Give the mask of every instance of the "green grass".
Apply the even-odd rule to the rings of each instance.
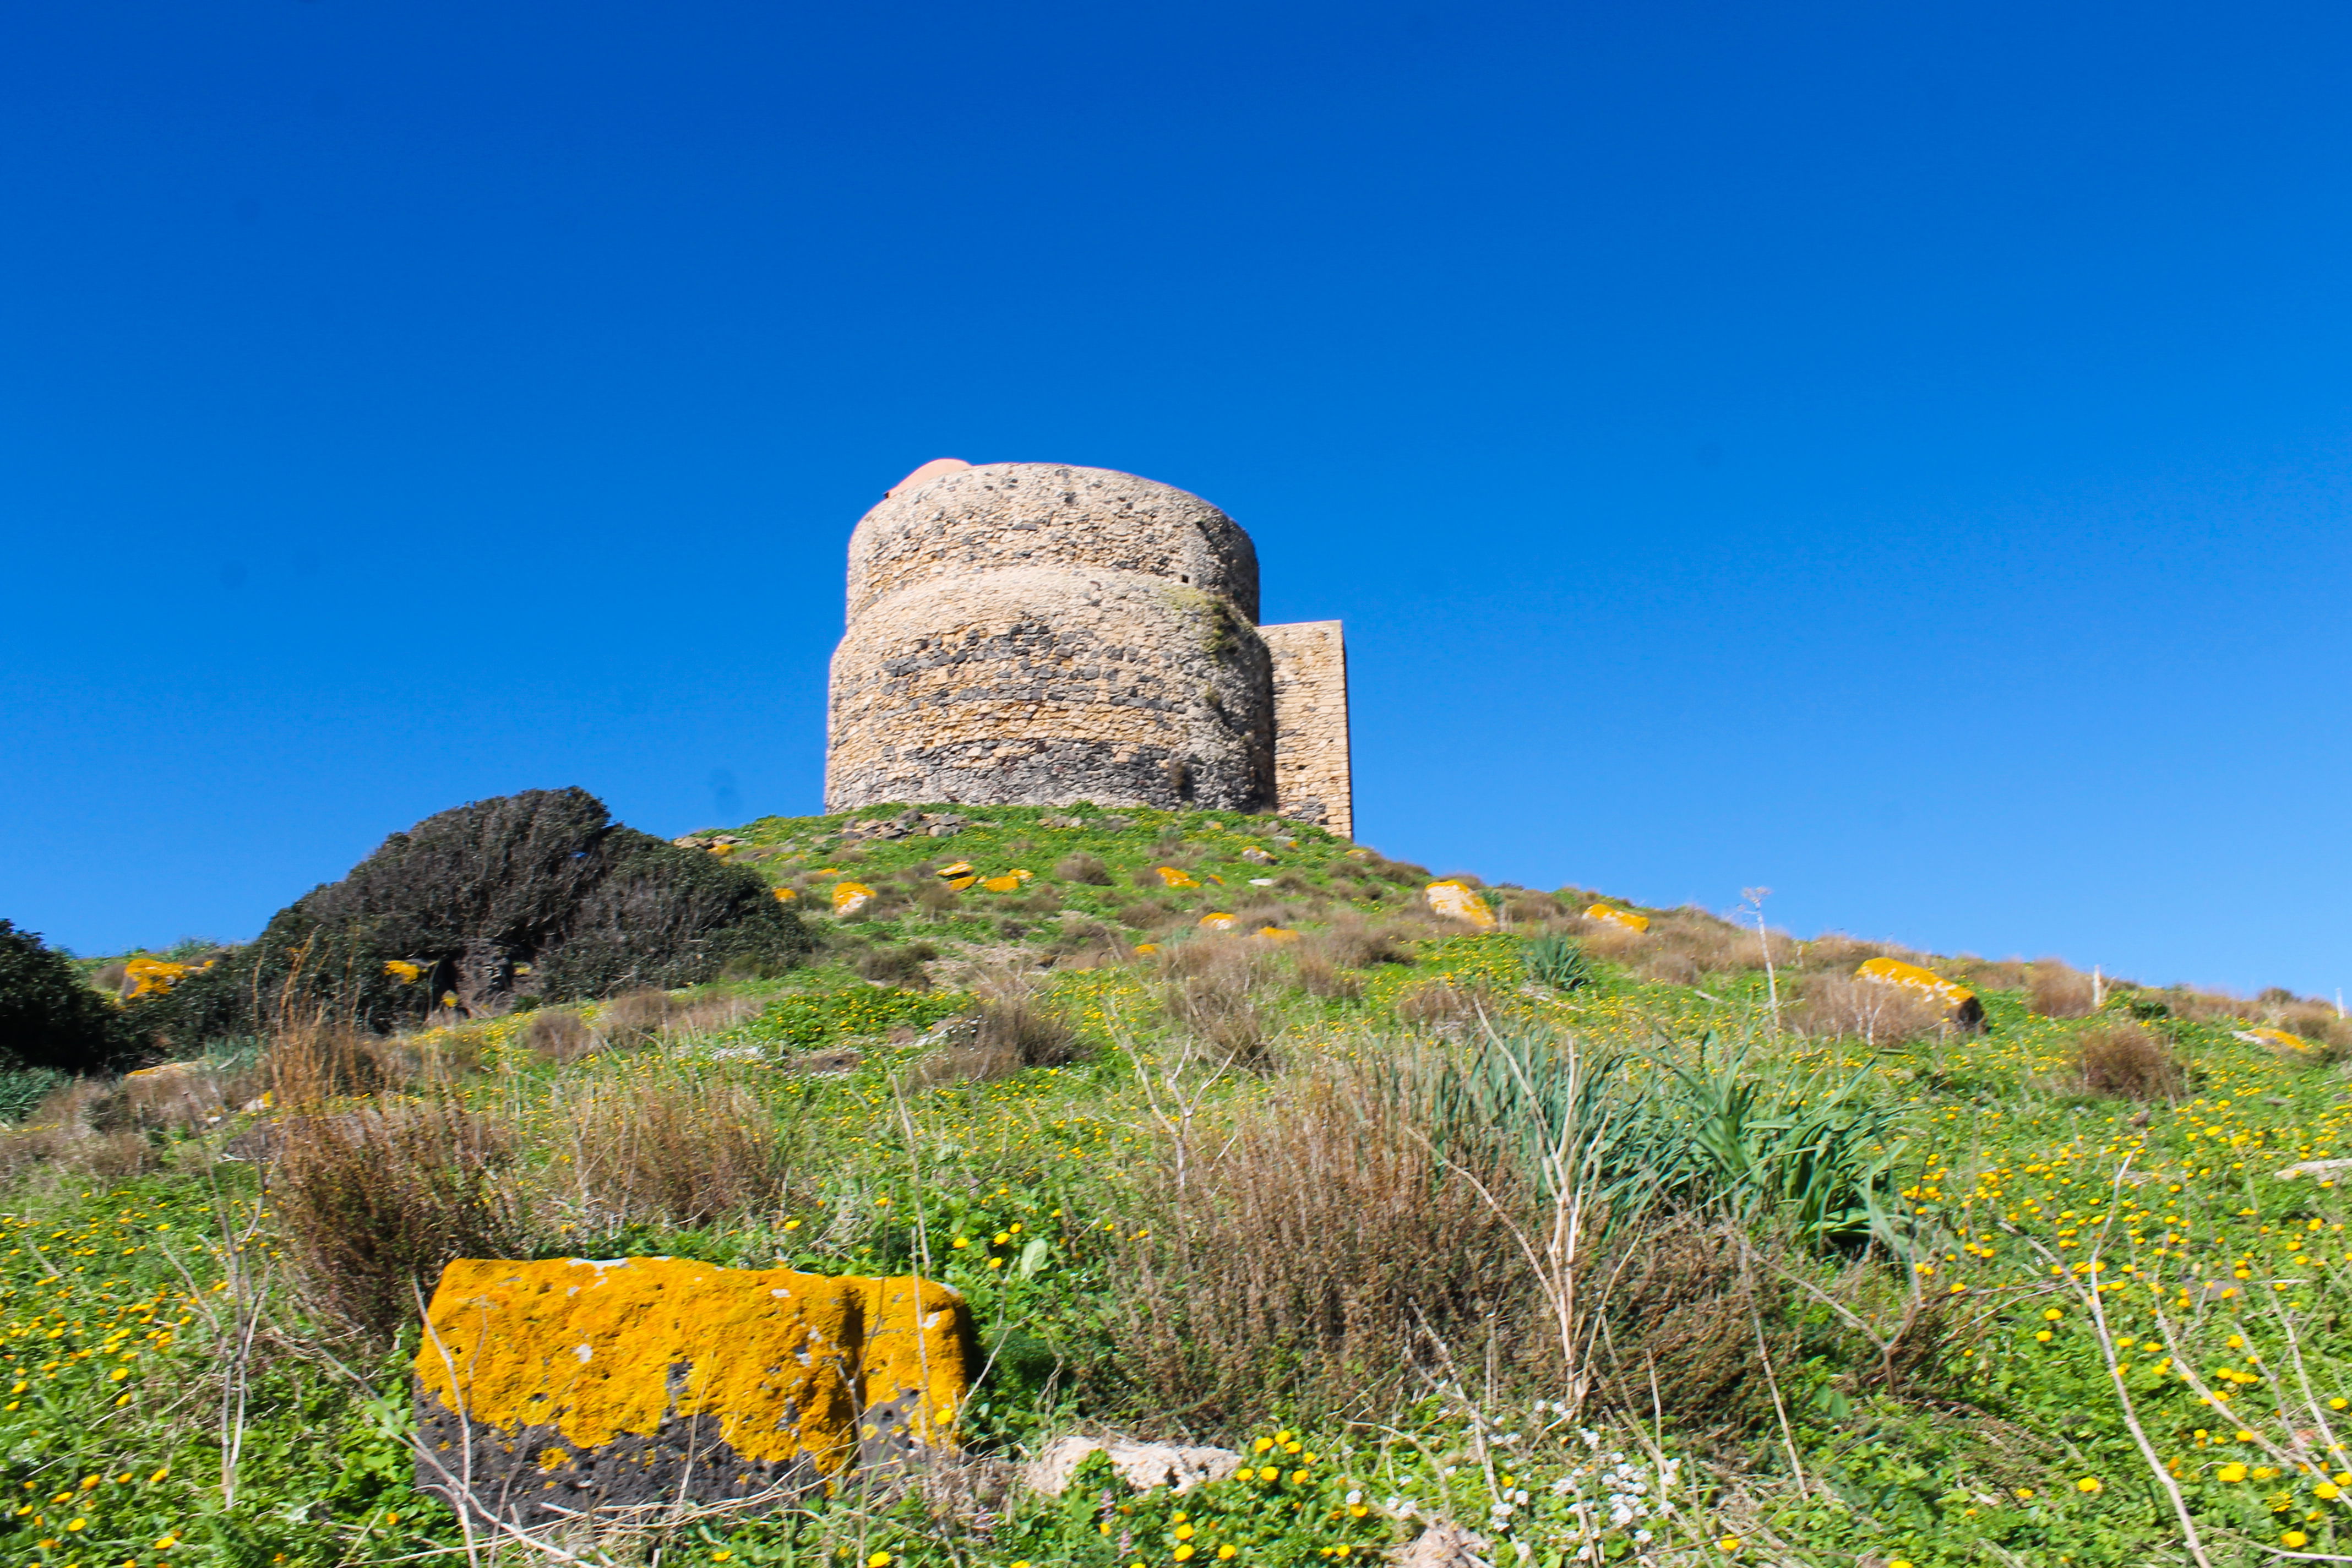
[[[962,806],[960,835],[842,847],[837,818],[768,818],[734,830],[835,943],[809,970],[724,984],[762,1007],[728,1028],[552,1067],[525,1048],[522,1016],[419,1038],[420,1047],[465,1044],[480,1065],[454,1092],[517,1131],[516,1190],[550,1179],[562,1159],[562,1090],[585,1075],[719,1074],[748,1086],[792,1141],[796,1179],[785,1201],[708,1226],[540,1232],[538,1256],[646,1252],[832,1272],[918,1269],[965,1291],[994,1363],[961,1423],[973,1451],[1013,1460],[1055,1434],[1103,1425],[1227,1442],[1250,1452],[1248,1475],[1181,1498],[1132,1494],[1098,1474],[1066,1496],[957,1506],[848,1493],[771,1520],[705,1520],[613,1552],[667,1563],[1317,1563],[1370,1556],[1441,1516],[1496,1538],[1496,1561],[1566,1563],[1587,1539],[1606,1561],[1929,1564],[2187,1563],[2178,1510],[2129,1427],[2134,1415],[2215,1564],[2275,1562],[2267,1550],[2347,1551],[2352,1411],[2351,1245],[2340,1187],[2273,1173],[2347,1152],[2344,1080],[2327,1062],[2247,1043],[2219,1025],[2158,1021],[2190,1071],[2187,1099],[2147,1106],[2084,1098],[2068,1081],[2075,1037],[2105,1021],[2035,1018],[2016,993],[1988,993],[1989,1034],[1877,1047],[1775,1033],[1758,971],[1715,971],[1689,988],[1588,960],[1570,990],[1558,945],[1417,928],[1411,963],[1366,970],[1359,995],[1312,996],[1270,943],[1276,1070],[1214,1075],[1167,1021],[1151,963],[1100,961],[1218,911],[1281,902],[1305,929],[1412,908],[1420,880],[1317,830],[1232,815],[1126,812],[1127,828],[1044,826],[1035,810]],[[1195,1429],[1118,1359],[1120,1272],[1139,1255],[1139,1174],[1162,1154],[1171,1075],[1204,1124],[1245,1114],[1294,1080],[1415,1052],[1456,1063],[1483,1119],[1528,1135],[1579,1123],[1632,1140],[1667,1199],[1701,1205],[1747,1237],[1769,1383],[1741,1412],[1659,1423],[1642,1408],[1559,1413],[1546,1391],[1461,1367],[1387,1408],[1299,1407],[1234,1429]],[[461,1544],[450,1511],[408,1487],[406,1353],[334,1333],[307,1308],[260,1185],[268,1111],[231,1111],[220,1122],[13,1142],[0,1245],[0,1561],[75,1568],[188,1562],[259,1568],[410,1561]],[[1026,974],[1087,1042],[1084,1061],[980,1082],[926,1083],[920,1032],[973,1003],[966,984]],[[1443,980],[1490,997],[1526,1070],[1503,1085],[1464,1032],[1408,1042],[1391,1011],[1401,994]],[[955,860],[1034,880],[835,922],[828,890],[842,876],[888,889]],[[1566,1104],[1541,1065],[1570,1037],[1608,1073],[1609,1118]],[[853,969],[861,951],[921,942],[940,951],[929,988],[867,984]],[[839,1044],[859,1052],[841,1077],[799,1077],[774,1065]],[[1074,853],[1099,858],[1113,884],[1056,881],[1052,868]],[[1159,864],[1181,864],[1197,888],[1137,887]],[[1141,902],[1164,906],[1163,930],[1119,923]]]

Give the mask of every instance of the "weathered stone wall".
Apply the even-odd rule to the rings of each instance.
[[[1284,816],[1318,822],[1344,837],[1352,837],[1352,799],[1346,659],[1341,622],[1333,620],[1258,627],[1271,658],[1276,736],[1276,809]]]
[[[1273,686],[1268,652],[1254,626],[1258,595],[1255,552],[1239,526],[1197,497],[1134,476],[1055,465],[1007,464],[947,468],[934,463],[912,477],[860,521],[851,543],[848,629],[834,658],[826,797],[829,811],[883,802],[1134,805],[1256,810],[1275,805]]]

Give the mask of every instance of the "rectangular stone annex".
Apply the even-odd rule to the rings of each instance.
[[[1258,631],[1271,656],[1274,688],[1277,810],[1283,816],[1318,822],[1340,837],[1352,837],[1352,799],[1346,659],[1341,621],[1332,620],[1259,626]]]

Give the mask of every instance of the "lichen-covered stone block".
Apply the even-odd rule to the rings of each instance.
[[[1439,915],[1461,921],[1482,931],[1495,929],[1496,919],[1492,910],[1476,890],[1458,880],[1444,879],[1431,883],[1424,889],[1424,899],[1429,908]]]
[[[1888,957],[1877,957],[1866,961],[1856,970],[1856,977],[1910,990],[1943,1007],[1953,1023],[1969,1030],[1981,1026],[1984,1016],[1982,1005],[1975,993],[1923,967]]]
[[[973,1367],[970,1318],[960,1294],[913,1278],[829,1277],[784,1269],[735,1270],[678,1258],[453,1262],[446,1270],[427,1310],[427,1331],[415,1364],[419,1438],[417,1486],[528,1528],[595,1510],[793,1494],[859,1467],[896,1463],[946,1447]]]

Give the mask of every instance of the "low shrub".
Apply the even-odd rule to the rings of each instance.
[[[447,1263],[457,1258],[513,1256],[529,1243],[517,1203],[499,1180],[510,1151],[508,1131],[444,1094],[404,1104],[373,1101],[344,1110],[313,1110],[283,1117],[278,1124],[275,1153],[266,1172],[267,1192],[298,1288],[316,1310],[380,1341],[389,1340],[412,1316]]]
[[[1417,1388],[1420,1370],[1517,1368],[1543,1336],[1530,1333],[1528,1278],[1507,1216],[1519,1204],[1512,1173],[1496,1162],[1475,1173],[1507,1205],[1502,1212],[1435,1154],[1406,1093],[1373,1076],[1300,1079],[1181,1150],[1172,1142],[1147,1181],[1126,1231],[1136,1237],[1109,1276],[1116,1300],[1111,1365],[1140,1386],[1156,1415],[1171,1427],[1234,1426],[1291,1408],[1384,1412]]]
[[[2077,1073],[2084,1094],[2144,1100],[2178,1098],[2183,1084],[2183,1068],[2170,1044],[2147,1028],[2133,1024],[2119,1024],[2089,1029],[2077,1041]]]
[[[1052,873],[1054,879],[1069,883],[1107,887],[1112,885],[1113,879],[1109,868],[1098,857],[1085,853],[1072,853],[1055,863]]]
[[[137,1037],[114,1005],[85,983],[66,955],[46,946],[37,933],[18,930],[11,921],[0,918],[0,1066],[86,1073],[104,1070],[130,1055]]]
[[[786,964],[811,948],[812,938],[756,871],[614,824],[602,802],[578,789],[526,792],[445,811],[390,837],[341,881],[316,889],[276,914],[258,938],[205,970],[131,1005],[127,1015],[140,1030],[187,1049],[215,1037],[321,1025],[381,1031],[446,1011],[466,1017],[502,1013],[522,994],[554,1001],[604,995],[633,987],[677,988],[712,979],[733,965]]]
[[[2026,980],[2029,1011],[2042,1016],[2059,1018],[2087,1016],[2095,1010],[2095,987],[2092,977],[2077,971],[2061,958],[2039,958],[2029,966]]]
[[[688,1072],[600,1078],[559,1100],[573,1128],[570,1196],[592,1229],[646,1224],[693,1226],[771,1205],[783,1194],[790,1181],[789,1152],[778,1121],[743,1083],[719,1074]]]
[[[523,1045],[540,1058],[557,1065],[568,1064],[590,1054],[602,1041],[579,1011],[566,1008],[553,1008],[536,1011],[525,1026],[520,1037]]]

